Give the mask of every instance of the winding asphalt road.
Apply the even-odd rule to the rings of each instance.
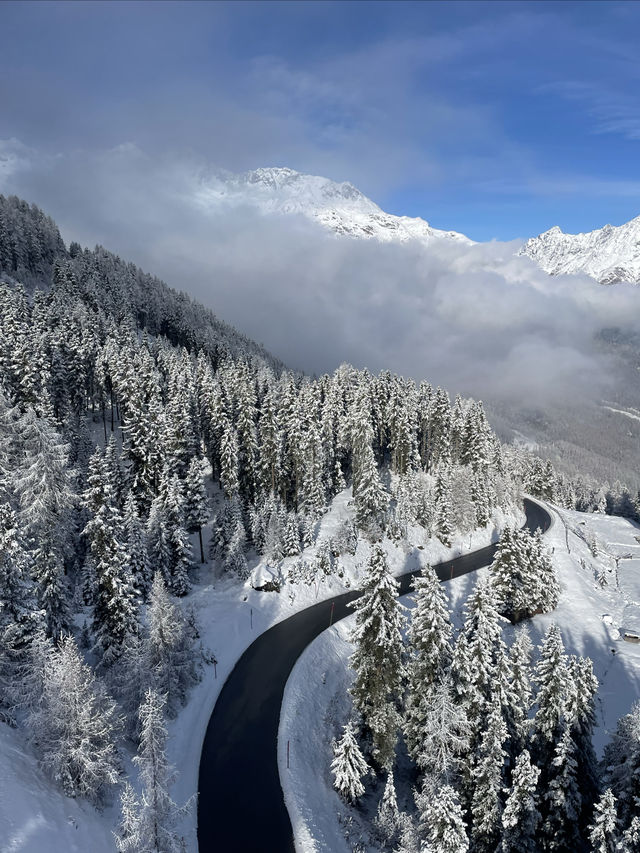
[[[244,653],[228,677],[216,703],[206,731],[199,769],[198,840],[200,853],[294,853],[293,832],[281,789],[277,759],[277,740],[280,711],[285,685],[295,662],[310,642],[329,626],[333,601],[333,623],[353,613],[346,605],[362,594],[356,590],[316,604],[280,622],[259,636]],[[491,564],[497,547],[495,544],[433,566],[441,581],[450,580]],[[526,527],[532,531],[539,527],[544,533],[551,525],[551,517],[541,505],[525,498]],[[400,596],[410,592],[411,581],[418,571],[400,576]]]

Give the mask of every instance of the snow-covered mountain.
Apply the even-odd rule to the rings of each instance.
[[[579,234],[566,234],[557,226],[526,242],[519,253],[535,260],[544,270],[553,275],[582,273],[590,276],[605,284],[612,284],[621,281],[640,283],[640,216],[618,227],[607,225],[601,229]]]
[[[240,175],[221,172],[202,176],[198,191],[198,202],[208,209],[224,204],[255,206],[265,213],[296,214],[310,218],[338,234],[367,239],[373,238],[385,242],[405,242],[411,240],[430,242],[435,239],[448,239],[471,245],[474,241],[455,231],[444,231],[433,228],[423,219],[388,214],[350,183],[338,183],[322,177],[303,174],[288,168],[258,168]]]

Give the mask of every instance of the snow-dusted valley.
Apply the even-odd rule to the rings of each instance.
[[[377,375],[345,365],[316,379],[296,373],[190,298],[101,247],[66,246],[54,222],[34,205],[0,197],[0,851],[104,851],[257,850],[341,850],[453,853],[468,851],[639,850],[640,758],[640,537],[638,496],[629,485],[568,476],[539,455],[531,442],[501,443],[479,402],[383,370]],[[277,215],[304,214],[343,236],[470,243],[454,232],[436,232],[424,221],[389,217],[351,186],[267,168],[243,175],[202,178],[200,204],[252,204]],[[638,409],[608,400],[602,410],[633,424]],[[417,571],[414,593],[400,600],[395,579]],[[345,607],[350,596],[355,615],[331,625]],[[548,513],[554,522],[543,535],[532,531]]]

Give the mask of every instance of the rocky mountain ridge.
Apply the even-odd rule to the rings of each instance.
[[[605,284],[612,284],[623,281],[640,283],[640,216],[620,226],[606,225],[602,228],[586,233],[566,234],[557,226],[527,241],[518,253],[532,258],[547,272],[553,275],[566,274],[586,274]]]

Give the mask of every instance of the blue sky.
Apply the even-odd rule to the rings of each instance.
[[[477,240],[524,238],[558,224],[567,232],[620,223],[640,214],[640,65],[637,48],[640,35],[640,3],[475,3],[80,3],[1,3],[0,8],[0,139],[17,139],[31,157],[84,157],[123,145],[136,145],[150,161],[194,163],[238,171],[264,165],[283,165],[353,183],[392,213],[422,216],[438,227],[462,231]],[[29,182],[30,200],[41,203],[50,198],[50,188]]]

